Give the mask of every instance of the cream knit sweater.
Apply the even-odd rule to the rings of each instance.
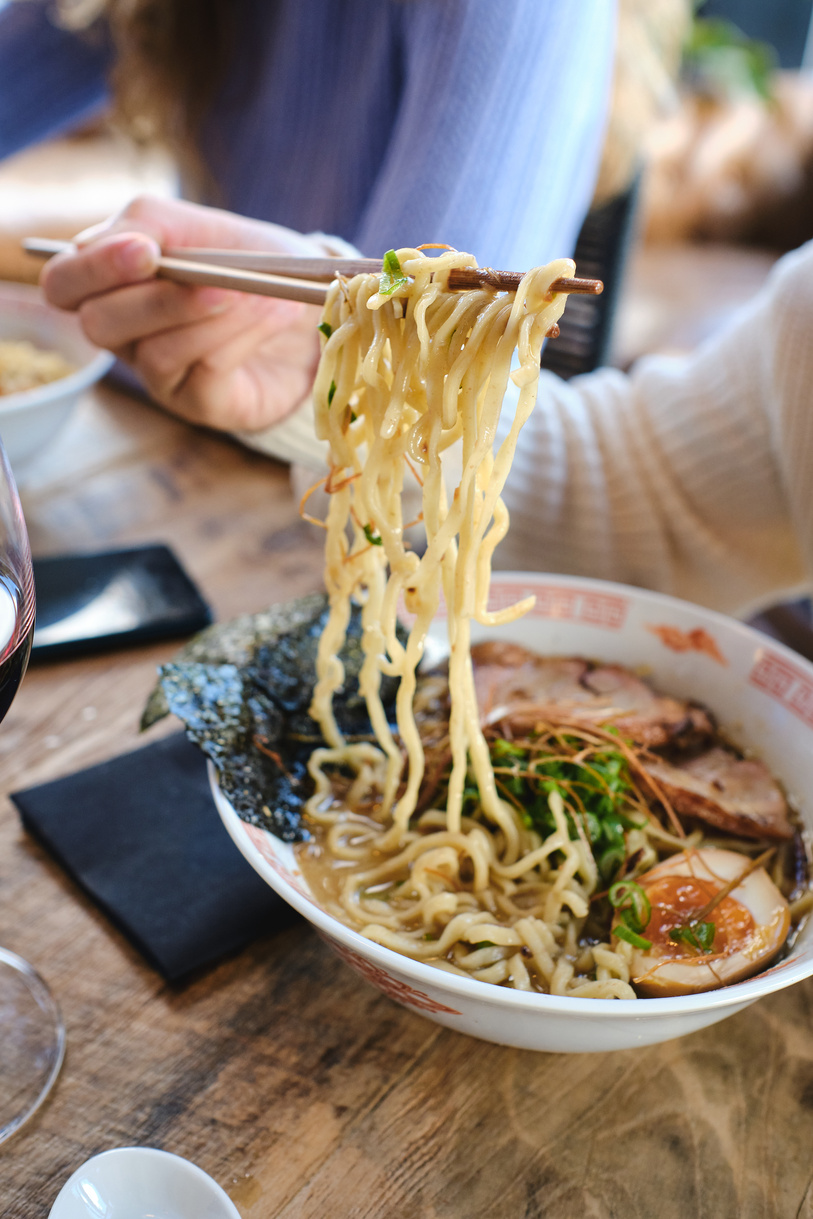
[[[495,567],[592,575],[665,591],[740,616],[811,588],[813,574],[813,242],[780,260],[760,294],[733,319],[729,327],[685,358],[646,357],[627,376],[609,368],[565,382],[543,372],[535,411],[523,432],[504,496],[511,515],[511,530],[495,555]],[[313,437],[312,407],[307,402],[293,418],[264,434],[244,438],[276,456],[317,469],[323,462],[323,449]],[[508,431],[515,395],[509,390],[503,414],[502,434]]]

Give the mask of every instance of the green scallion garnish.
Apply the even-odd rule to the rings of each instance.
[[[699,923],[689,923],[669,930],[669,937],[673,942],[682,943],[693,949],[702,953],[708,953],[713,945],[716,929],[714,922],[703,922]]]
[[[390,250],[385,253],[383,260],[383,268],[379,283],[379,294],[390,297],[394,292],[408,284],[408,278],[403,272],[395,250]]]
[[[645,951],[651,949],[652,942],[639,934],[623,923],[615,926],[612,930],[612,935],[627,942],[633,946]]]
[[[635,934],[645,930],[651,918],[651,904],[643,888],[635,882],[629,881],[618,881],[609,888],[608,897],[611,905],[617,910],[624,925]]]

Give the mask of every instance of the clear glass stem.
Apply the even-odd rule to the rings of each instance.
[[[65,1053],[65,1028],[59,1008],[46,984],[33,967],[13,952],[0,948],[0,1144],[8,1139],[33,1115],[48,1095],[59,1073]]]

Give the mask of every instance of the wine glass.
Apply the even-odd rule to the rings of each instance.
[[[42,978],[27,962],[14,953],[0,948],[0,1144],[8,1138],[35,1112],[53,1086],[64,1057],[65,1031],[59,1009]],[[29,657],[35,617],[34,581],[28,537],[15,482],[5,453],[0,441],[0,721],[7,713],[25,672]]]

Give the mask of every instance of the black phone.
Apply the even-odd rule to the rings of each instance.
[[[211,610],[171,550],[163,544],[130,549],[33,559],[37,608],[31,660],[78,656],[147,641],[184,637],[212,623]]]

